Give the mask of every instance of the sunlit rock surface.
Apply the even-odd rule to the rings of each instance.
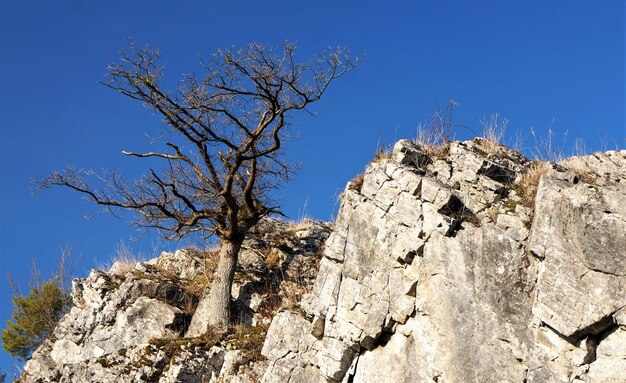
[[[434,159],[408,140],[397,143],[390,158],[369,164],[361,185],[348,185],[342,197],[342,203],[333,234],[328,239],[314,289],[301,303],[307,318],[296,320],[290,312],[275,316],[263,350],[270,363],[262,381],[269,382],[626,382],[624,310],[626,291],[626,151],[575,158],[549,170],[541,179],[534,208],[521,205],[518,185],[530,162],[515,152],[500,146],[497,153],[485,153],[480,139],[473,142],[452,143],[447,157]]]
[[[559,164],[548,164],[538,185],[526,185],[524,175],[536,165],[515,151],[479,140],[452,143],[444,154],[402,139],[387,158],[379,158],[345,188],[335,224],[292,225],[276,220],[264,221],[245,243],[233,292],[238,322],[245,326],[270,326],[255,359],[224,341],[211,344],[182,339],[198,297],[188,283],[202,277],[206,263],[196,255],[181,251],[127,268],[120,263],[107,272],[93,271],[88,278],[74,283],[74,307],[26,365],[23,382],[331,382],[478,382],[527,382],[626,383],[626,150],[568,159]],[[536,189],[535,199],[529,201],[526,188]],[[153,340],[177,340],[176,344]],[[278,269],[268,270],[268,261]]]
[[[331,225],[310,221],[295,224],[269,219],[260,223],[244,242],[233,290],[235,320],[242,326],[253,326],[254,332],[240,336],[230,335],[218,341],[210,337],[190,339],[183,338],[200,293],[196,285],[206,282],[205,273],[212,261],[199,251],[183,250],[172,253],[162,253],[160,257],[144,262],[135,263],[126,261],[115,262],[107,272],[94,270],[87,278],[73,280],[73,308],[59,322],[52,337],[43,344],[26,364],[21,382],[158,382],[163,383],[186,382],[257,382],[268,364],[258,356],[267,327],[277,309],[297,303],[282,297],[309,291],[316,275],[322,246],[331,229]],[[261,337],[256,350],[239,348],[249,336]]]

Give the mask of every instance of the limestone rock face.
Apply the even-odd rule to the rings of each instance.
[[[515,151],[500,147],[497,153],[488,153],[480,140],[452,143],[446,158],[433,158],[421,147],[405,140],[396,144],[390,158],[369,164],[361,184],[347,185],[333,233],[328,238],[313,291],[300,302],[305,316],[283,311],[273,319],[263,351],[270,363],[262,382],[626,382],[624,307],[626,295],[626,151],[576,158],[554,166],[539,182],[535,206],[522,206],[521,194],[522,177],[532,164]]]
[[[108,272],[93,271],[86,279],[74,281],[74,306],[26,365],[22,382],[289,382],[346,382],[545,383],[626,383],[626,150],[567,159],[559,164],[547,164],[538,184],[530,184],[526,175],[539,168],[516,151],[477,140],[452,143],[438,154],[405,139],[397,143],[389,157],[371,163],[362,177],[346,185],[335,225],[310,222],[298,226],[269,218],[256,227],[244,243],[232,293],[237,323],[268,330],[254,360],[238,344],[252,344],[254,334],[229,336],[221,341],[183,337],[200,294],[189,286],[202,279],[206,261],[190,250],[162,254],[159,258],[134,265],[115,264]]]
[[[219,340],[183,338],[199,298],[197,289],[193,288],[198,280],[202,281],[208,267],[198,251],[180,250],[173,253],[163,252],[160,257],[141,263],[115,262],[107,272],[94,270],[87,278],[74,280],[72,297],[74,305],[58,324],[51,338],[44,342],[25,365],[21,382],[157,382],[165,383],[184,382],[194,383],[257,382],[268,364],[249,356],[261,350],[240,350],[234,337]],[[269,219],[262,222],[245,240],[233,290],[234,310],[242,324],[257,325],[261,331],[268,327],[263,322],[272,320],[263,316],[279,308],[280,294],[296,294],[283,291],[298,277],[298,288],[307,291],[315,278],[322,245],[332,226],[308,220],[298,224],[290,224],[277,220]],[[282,253],[268,266],[267,256],[272,251]],[[290,305],[285,298],[283,304]]]

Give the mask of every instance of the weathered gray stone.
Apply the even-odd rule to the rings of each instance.
[[[224,348],[180,337],[189,321],[189,310],[197,301],[197,295],[186,290],[189,282],[206,271],[203,261],[194,250],[181,250],[174,253],[162,253],[160,257],[136,265],[121,263],[106,272],[93,270],[87,278],[74,280],[72,295],[74,306],[59,322],[51,340],[46,340],[26,364],[22,382],[128,382],[147,381],[158,382],[247,383],[258,382],[268,365],[263,360],[250,360],[251,350],[241,351],[234,346],[230,337],[223,341]],[[310,289],[318,268],[320,249],[330,231],[330,225],[311,221],[304,221],[296,225],[276,220],[264,220],[244,241],[244,256],[236,275],[242,280],[233,287],[236,300],[234,307],[240,314],[241,323],[253,322],[266,309],[268,300],[276,300],[266,290],[268,281],[261,279],[273,274],[267,271],[263,255],[279,248],[286,258],[279,264],[282,290],[288,286],[293,294],[293,281],[298,280],[297,288],[305,292]],[[250,269],[258,274],[247,274]]]
[[[262,379],[264,383],[297,381],[307,381],[312,382],[321,381],[320,369],[312,368],[308,360],[314,357],[317,351],[319,341],[311,333],[311,324],[304,318],[295,313],[288,311],[282,311],[274,317],[261,353],[271,362]]]
[[[626,375],[626,328],[616,328],[597,346],[596,353],[596,360],[589,365],[589,369],[584,380],[588,383],[619,383],[623,382]]]
[[[303,300],[302,306],[313,322],[293,326],[272,326],[267,339],[290,337],[277,361],[268,353],[269,366],[264,378],[275,376],[281,363],[280,378],[284,381],[334,381],[427,382],[562,382],[612,379],[605,366],[614,366],[615,375],[624,378],[619,357],[594,351],[594,342],[606,343],[602,333],[611,330],[612,322],[623,323],[624,283],[622,268],[624,252],[617,244],[624,243],[624,191],[620,176],[609,172],[602,175],[611,182],[591,186],[579,182],[580,177],[560,171],[546,175],[539,188],[533,226],[528,228],[533,209],[522,206],[513,187],[531,162],[512,150],[500,147],[495,155],[483,150],[483,141],[452,143],[447,159],[430,159],[419,146],[405,140],[396,143],[391,158],[367,166],[361,191],[345,190],[336,225],[327,244],[314,291]],[[298,335],[311,338],[307,352],[295,351],[302,340]],[[476,226],[476,212],[484,215],[480,227]],[[600,293],[602,300],[590,301],[591,297]],[[577,277],[590,278],[588,286]],[[613,350],[609,341],[603,348]],[[610,168],[622,172],[623,166]],[[555,183],[558,189],[545,188]]]
[[[626,184],[618,191],[581,183],[572,183],[556,179],[549,174],[542,178],[538,189],[534,220],[529,245],[531,251],[543,259],[543,269],[538,279],[538,296],[533,311],[537,317],[564,335],[579,339],[584,335],[602,330],[594,328],[601,321],[626,305],[626,295],[624,291],[624,278],[626,274],[626,191]]]
[[[198,262],[181,252],[163,254],[159,259],[137,265],[132,273],[92,272],[87,279],[74,281],[74,307],[56,328],[54,341],[46,341],[26,365],[25,382],[115,381],[204,382],[468,382],[587,383],[626,382],[626,150],[575,158],[551,165],[538,186],[535,206],[522,206],[521,180],[531,163],[517,152],[477,140],[449,143],[445,157],[429,157],[429,148],[404,139],[396,144],[390,157],[368,165],[361,188],[346,187],[333,231],[321,224],[290,225],[275,220],[264,220],[245,242],[238,273],[249,273],[232,288],[243,323],[262,323],[259,316],[269,296],[256,288],[266,283],[257,273],[266,269],[264,254],[274,253],[282,262],[281,274],[296,276],[299,282],[281,281],[281,294],[305,291],[299,310],[293,304],[273,317],[262,351],[267,361],[249,362],[242,352],[223,345],[206,348],[183,343],[174,354],[165,353],[168,348],[150,344],[150,338],[179,339],[188,315],[181,312],[182,302],[192,300],[175,284],[197,275]],[[156,277],[157,268],[175,276],[169,280]],[[325,242],[323,255],[318,265],[320,245]]]
[[[203,268],[202,269],[203,262],[190,251],[184,250],[178,250],[173,253],[163,252],[159,257],[149,261],[146,263],[160,268],[175,275],[180,278],[192,279],[196,277],[202,272]]]
[[[209,351],[199,350],[192,351],[186,350],[175,356],[171,363],[173,365],[159,378],[159,383],[172,383],[185,382],[194,383],[213,382],[218,381],[223,366],[229,354],[219,347],[212,347]]]

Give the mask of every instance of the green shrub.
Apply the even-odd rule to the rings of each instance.
[[[25,359],[46,339],[51,335],[60,318],[66,311],[70,304],[69,294],[61,285],[58,278],[53,278],[52,280],[44,282],[30,289],[30,293],[26,295],[15,294],[13,298],[14,311],[11,316],[11,320],[7,321],[7,328],[2,331],[2,339],[3,349],[16,358]]]

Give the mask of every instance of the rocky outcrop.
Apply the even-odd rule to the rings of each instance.
[[[335,228],[328,240],[313,291],[301,303],[305,316],[283,311],[274,318],[262,352],[270,362],[262,381],[266,382],[626,382],[626,326],[624,322],[626,299],[626,151],[577,158],[549,168],[537,187],[536,206],[523,206],[524,174],[535,166],[516,152],[499,146],[496,153],[488,153],[480,140],[452,143],[446,158],[433,158],[425,149],[406,140],[396,144],[390,158],[371,163],[360,181],[347,185]]]
[[[317,272],[321,247],[330,230],[330,225],[309,221],[297,225],[271,219],[262,222],[244,242],[233,290],[235,314],[241,326],[251,326],[252,330],[222,338],[208,336],[188,339],[184,335],[198,300],[199,286],[208,284],[206,270],[212,264],[211,251],[184,250],[168,253],[149,261],[137,263],[117,262],[106,272],[94,270],[87,278],[73,280],[72,310],[62,318],[50,339],[45,342],[25,365],[21,382],[232,382],[255,382],[267,366],[261,360],[255,364],[269,321],[277,309],[294,306],[304,292],[309,291]],[[241,348],[257,337],[258,350]]]
[[[198,299],[198,282],[206,283],[207,258],[196,251],[181,251],[135,265],[116,264],[107,272],[94,271],[87,279],[74,281],[74,307],[26,365],[25,382],[98,382],[121,381],[187,382],[447,382],[538,382],[614,383],[626,381],[626,150],[569,159],[559,164],[538,164],[510,149],[477,139],[433,150],[402,139],[386,159],[382,155],[345,188],[335,226],[317,223],[293,226],[277,220],[263,221],[246,240],[232,293],[239,329],[226,337],[183,338]]]

